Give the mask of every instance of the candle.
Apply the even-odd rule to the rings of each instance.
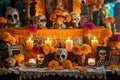
[[[31,37],[28,38],[30,39],[26,41],[26,46],[28,50],[31,50],[33,46],[33,40],[32,42]]]
[[[96,50],[96,48],[98,45],[98,41],[99,40],[95,39],[95,36],[93,40],[91,40],[91,45],[93,50]]]
[[[90,66],[94,66],[95,64],[95,58],[89,58],[88,61],[88,65]]]
[[[71,39],[69,37],[66,41],[66,48],[67,50],[71,50],[73,46],[73,40],[69,40]]]
[[[36,60],[32,58],[30,59],[29,60],[29,65],[32,66],[36,65]]]
[[[48,45],[52,46],[52,39],[51,41],[48,37],[46,41],[45,39],[45,44]]]

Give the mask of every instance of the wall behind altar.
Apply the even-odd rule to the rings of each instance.
[[[25,5],[24,7],[25,4],[18,1],[23,1],[21,0],[0,0],[0,16],[3,16],[4,18],[4,14],[7,7],[15,7],[19,10],[20,14],[20,19],[24,21],[24,17],[25,17],[24,13]],[[108,12],[108,16],[114,16],[115,17],[115,21],[117,28],[118,31],[120,31],[120,18],[116,16],[120,16],[118,15],[119,13],[119,9],[118,5],[116,9],[115,7],[119,2],[120,4],[120,0],[104,0],[105,7],[106,6],[107,6],[109,11]],[[32,11],[31,9],[31,15],[38,15],[42,13],[45,14],[45,10],[46,12],[45,8],[46,8],[44,4],[45,4],[45,0],[34,0],[39,3],[35,4],[38,5],[39,8],[37,8],[38,9],[35,13],[33,7],[31,7]],[[86,7],[81,7],[81,11],[80,8],[80,4],[78,4],[79,2],[79,0],[73,0],[73,11],[76,12],[82,13],[80,14],[83,15],[87,14],[87,12],[85,8]],[[94,12],[93,17],[94,17],[94,21],[93,22],[97,25],[102,25],[100,26],[104,25],[101,23],[97,23],[100,21],[98,19],[100,18],[98,14],[98,12]],[[68,2],[72,0],[67,0]],[[51,1],[53,0],[49,0]],[[36,7],[35,9],[36,11]]]

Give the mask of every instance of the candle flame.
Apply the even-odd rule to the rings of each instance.
[[[70,37],[68,37],[68,40],[70,40]]]
[[[29,37],[29,40],[31,40],[31,37]]]
[[[94,37],[94,40],[96,40],[96,37]]]
[[[47,40],[49,41],[50,39],[48,36]]]

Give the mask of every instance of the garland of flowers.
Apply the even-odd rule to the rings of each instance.
[[[13,36],[8,32],[2,32],[4,33],[0,33],[0,39],[6,42],[7,44],[7,46],[14,45],[16,44],[16,40],[14,36]]]

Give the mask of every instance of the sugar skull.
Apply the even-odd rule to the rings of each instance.
[[[19,13],[17,9],[16,8],[8,7],[5,13],[5,17],[8,23],[8,26],[11,27],[12,26],[13,28],[13,26],[17,28],[20,27],[20,22]]]
[[[105,59],[107,55],[106,50],[100,50],[98,56],[99,54],[100,62],[100,63],[104,63]]]
[[[73,26],[77,28],[79,27],[80,17],[81,16],[77,13],[73,12],[71,13]]]
[[[67,51],[66,50],[62,48],[58,48],[58,50],[57,50],[55,55],[55,59],[61,63],[63,63],[63,61],[67,59]]]
[[[39,15],[38,18],[38,27],[39,29],[46,28],[46,26],[47,20],[45,15]]]
[[[37,63],[42,65],[43,64],[45,59],[45,55],[44,54],[41,54],[37,55]]]

